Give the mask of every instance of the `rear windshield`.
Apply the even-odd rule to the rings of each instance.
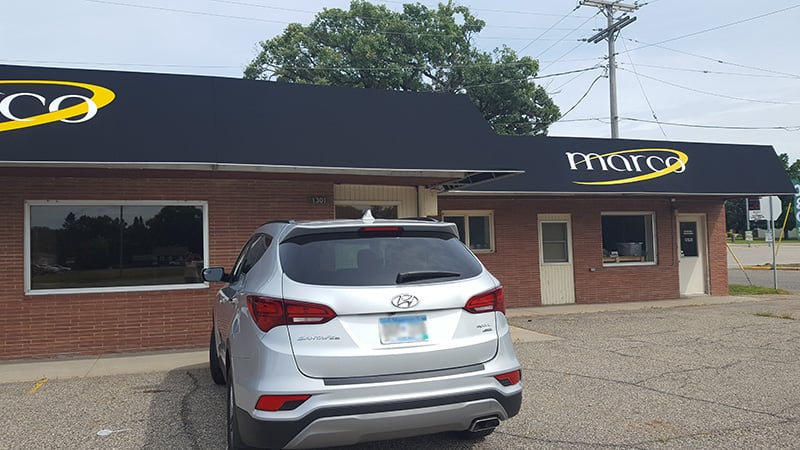
[[[307,284],[347,286],[367,286],[441,282],[474,277],[481,273],[482,267],[472,253],[455,237],[449,233],[415,232],[404,231],[389,236],[385,233],[365,234],[354,232],[304,235],[283,242],[280,247],[280,257],[284,272],[292,280]]]

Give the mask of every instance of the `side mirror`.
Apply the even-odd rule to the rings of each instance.
[[[209,282],[213,282],[228,281],[229,275],[224,273],[224,267],[211,267],[209,268],[204,268],[202,271],[202,277],[204,281]]]

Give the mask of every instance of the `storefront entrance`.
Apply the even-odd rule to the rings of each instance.
[[[707,282],[708,278],[707,265],[706,232],[705,219],[704,215],[688,215],[680,214],[677,219],[678,223],[678,237],[680,292],[682,296],[701,295],[707,294]]]
[[[567,304],[575,302],[575,293],[570,214],[540,214],[538,216],[540,267],[540,280],[542,305]]]

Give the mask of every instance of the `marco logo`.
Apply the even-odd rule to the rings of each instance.
[[[686,154],[678,150],[662,148],[646,148],[625,150],[601,154],[593,153],[565,152],[571,170],[585,174],[593,172],[603,179],[596,181],[573,181],[573,183],[583,185],[614,185],[638,182],[653,179],[673,173],[679,174],[685,172],[688,159]]]
[[[115,93],[105,87],[84,83],[65,81],[43,80],[0,80],[0,132],[36,126],[59,121],[67,123],[81,123],[91,120],[99,110],[113,101],[115,97]],[[38,87],[43,85],[63,87],[57,95],[46,96],[36,91]],[[22,86],[24,90],[16,88],[14,93],[5,92],[4,85]],[[54,92],[53,88],[48,88],[47,92]],[[92,96],[81,95],[87,92]]]

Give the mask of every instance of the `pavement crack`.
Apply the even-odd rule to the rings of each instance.
[[[495,433],[524,440],[526,441],[552,445],[556,444],[565,445],[575,445],[586,446],[596,448],[609,448],[620,449],[645,450],[645,447],[642,447],[637,444],[601,443],[593,442],[541,438],[506,432],[499,430]]]
[[[199,444],[198,437],[192,424],[191,415],[189,411],[190,407],[189,403],[192,395],[199,389],[199,381],[191,372],[187,371],[184,373],[190,378],[191,382],[190,389],[182,397],[180,405],[180,416],[186,435],[191,442],[191,449],[199,450],[202,448]]]
[[[774,413],[756,410],[712,400],[694,397],[690,396],[666,391],[641,385],[636,382],[632,382],[607,378],[588,375],[570,372],[558,371],[539,368],[538,370],[544,372],[578,377],[611,383],[635,387],[641,389],[672,397],[719,406],[757,415],[761,415],[771,417],[782,421],[791,419]]]

